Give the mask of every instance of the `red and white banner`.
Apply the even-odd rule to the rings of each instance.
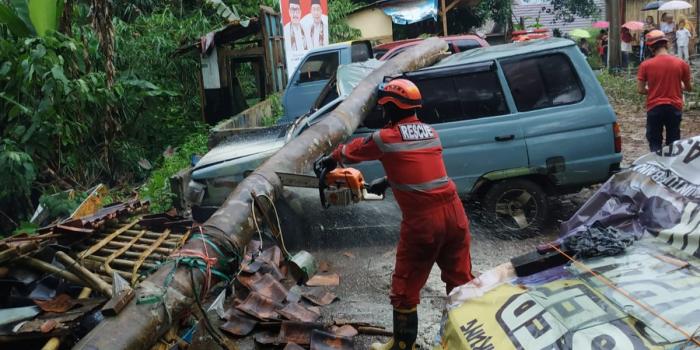
[[[280,13],[282,14],[283,30],[287,63],[287,71],[290,77],[296,69],[300,61],[306,54],[309,50],[329,45],[328,18],[328,9],[327,0],[280,0]]]

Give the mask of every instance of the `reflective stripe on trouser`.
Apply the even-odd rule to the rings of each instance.
[[[413,191],[426,192],[438,188],[445,186],[449,183],[449,176],[445,176],[434,180],[422,183],[414,184],[401,184],[390,181],[390,184],[393,189],[398,189],[404,191]]]
[[[391,302],[394,307],[401,308],[411,308],[420,303],[420,291],[426,282],[434,262],[441,268],[441,278],[446,284],[446,290],[448,294],[453,288],[466,283],[472,279],[471,271],[469,223],[460,199],[456,196],[453,201],[435,208],[421,215],[404,216],[401,226],[400,238],[397,250],[395,269],[392,277]]]

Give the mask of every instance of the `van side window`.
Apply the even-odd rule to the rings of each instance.
[[[549,107],[574,103],[581,101],[584,95],[578,76],[567,57],[561,54],[550,55],[502,62],[503,70],[518,110],[522,112],[535,110]]]
[[[438,123],[472,119],[507,114],[508,109],[498,76],[495,71],[482,71],[462,74],[455,76],[435,78],[415,81],[422,93],[423,101],[423,108],[419,112],[420,119],[427,123]]]
[[[298,83],[304,83],[322,80],[329,80],[336,71],[339,64],[338,52],[330,52],[315,55],[308,58],[303,64],[299,72],[299,76]]]

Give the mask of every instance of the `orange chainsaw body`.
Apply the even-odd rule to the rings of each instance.
[[[333,205],[340,206],[348,205],[351,203],[358,203],[363,197],[363,191],[365,183],[363,175],[359,170],[352,168],[336,168],[328,173],[325,178],[325,182],[328,187],[325,191],[325,195],[327,202]]]

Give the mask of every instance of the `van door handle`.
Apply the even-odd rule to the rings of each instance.
[[[515,137],[515,135],[513,134],[509,135],[505,135],[497,136],[495,137],[495,141],[500,142],[509,141],[514,139]]]

